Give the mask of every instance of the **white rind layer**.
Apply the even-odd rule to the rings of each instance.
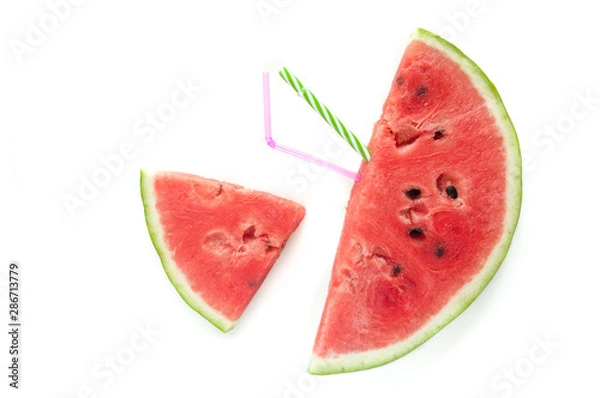
[[[164,233],[158,212],[156,210],[156,197],[154,187],[154,182],[156,173],[141,169],[140,180],[141,193],[144,205],[144,209],[147,226],[153,243],[162,263],[164,269],[169,279],[179,294],[188,305],[222,331],[227,333],[235,326],[236,322],[231,320],[215,309],[213,308],[202,299],[199,294],[191,289],[190,283],[182,272],[178,269],[169,249],[165,244]]]
[[[505,227],[502,237],[492,251],[482,270],[468,284],[464,285],[439,313],[434,316],[416,333],[407,339],[383,348],[362,352],[358,352],[323,358],[313,354],[310,361],[308,371],[313,374],[328,374],[350,372],[381,366],[405,355],[429,339],[464,311],[475,299],[488,284],[504,259],[509,248],[520,215],[522,184],[522,164],[519,144],[516,132],[496,88],[478,66],[457,48],[443,39],[423,29],[419,29],[413,34],[413,39],[422,41],[426,44],[443,52],[451,59],[458,63],[469,76],[483,98],[496,121],[503,136],[507,159],[507,188],[506,195],[507,210],[504,220]]]

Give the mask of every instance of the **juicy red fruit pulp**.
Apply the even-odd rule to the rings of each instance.
[[[164,234],[164,241],[179,271],[184,275],[192,290],[211,307],[230,320],[235,321],[241,316],[277,259],[291,234],[298,226],[306,212],[302,206],[288,200],[266,193],[247,189],[233,184],[180,173],[169,172],[157,175],[154,184],[156,199],[156,210],[159,214]]]
[[[468,282],[480,271],[500,238],[504,228],[506,185],[506,156],[502,135],[486,103],[462,68],[440,51],[416,39],[408,47],[397,71],[380,120],[376,123],[369,147],[373,156],[370,162],[361,164],[362,180],[355,183],[348,206],[346,218],[334,265],[329,293],[314,348],[314,355],[325,358],[336,355],[382,348],[408,338],[421,328]]]

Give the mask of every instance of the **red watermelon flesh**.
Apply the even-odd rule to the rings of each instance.
[[[380,120],[376,123],[369,147],[372,157],[369,163],[363,162],[360,168],[362,179],[353,186],[342,234],[334,263],[328,295],[315,343],[309,371],[318,374],[346,372],[378,366],[402,356],[429,338],[462,312],[487,284],[502,261],[510,243],[519,214],[521,185],[521,162],[515,132],[495,88],[476,65],[451,44],[425,30],[419,30],[407,47],[396,74]]]
[[[294,202],[268,193],[252,190],[229,183],[176,172],[166,172],[150,173],[142,170],[141,185],[147,224],[154,244],[162,260],[165,271],[184,300],[194,309],[223,331],[228,331],[235,325],[279,256],[289,237],[299,225],[305,214],[305,208]]]

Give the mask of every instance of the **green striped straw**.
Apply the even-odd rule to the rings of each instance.
[[[358,138],[331,112],[327,106],[317,99],[315,95],[302,84],[298,78],[294,75],[284,66],[283,69],[278,72],[285,82],[289,84],[296,93],[304,98],[309,105],[317,112],[321,115],[321,116],[337,133],[341,137],[367,162],[371,159],[371,154],[368,148],[360,142]]]

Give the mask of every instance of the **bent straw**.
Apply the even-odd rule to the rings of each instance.
[[[360,180],[360,175],[329,162],[284,145],[278,144],[272,137],[271,115],[270,94],[270,80],[268,72],[263,72],[263,91],[264,113],[265,139],[266,143],[272,148],[299,158],[329,169],[347,177],[351,178],[357,181]]]
[[[298,78],[294,75],[284,66],[283,69],[279,71],[279,74],[282,78],[298,95],[303,97],[308,104],[337,132],[339,136],[343,138],[365,161],[369,162],[371,155],[369,149],[359,141],[359,139],[332,113],[327,106],[317,99],[315,95],[302,84]]]

